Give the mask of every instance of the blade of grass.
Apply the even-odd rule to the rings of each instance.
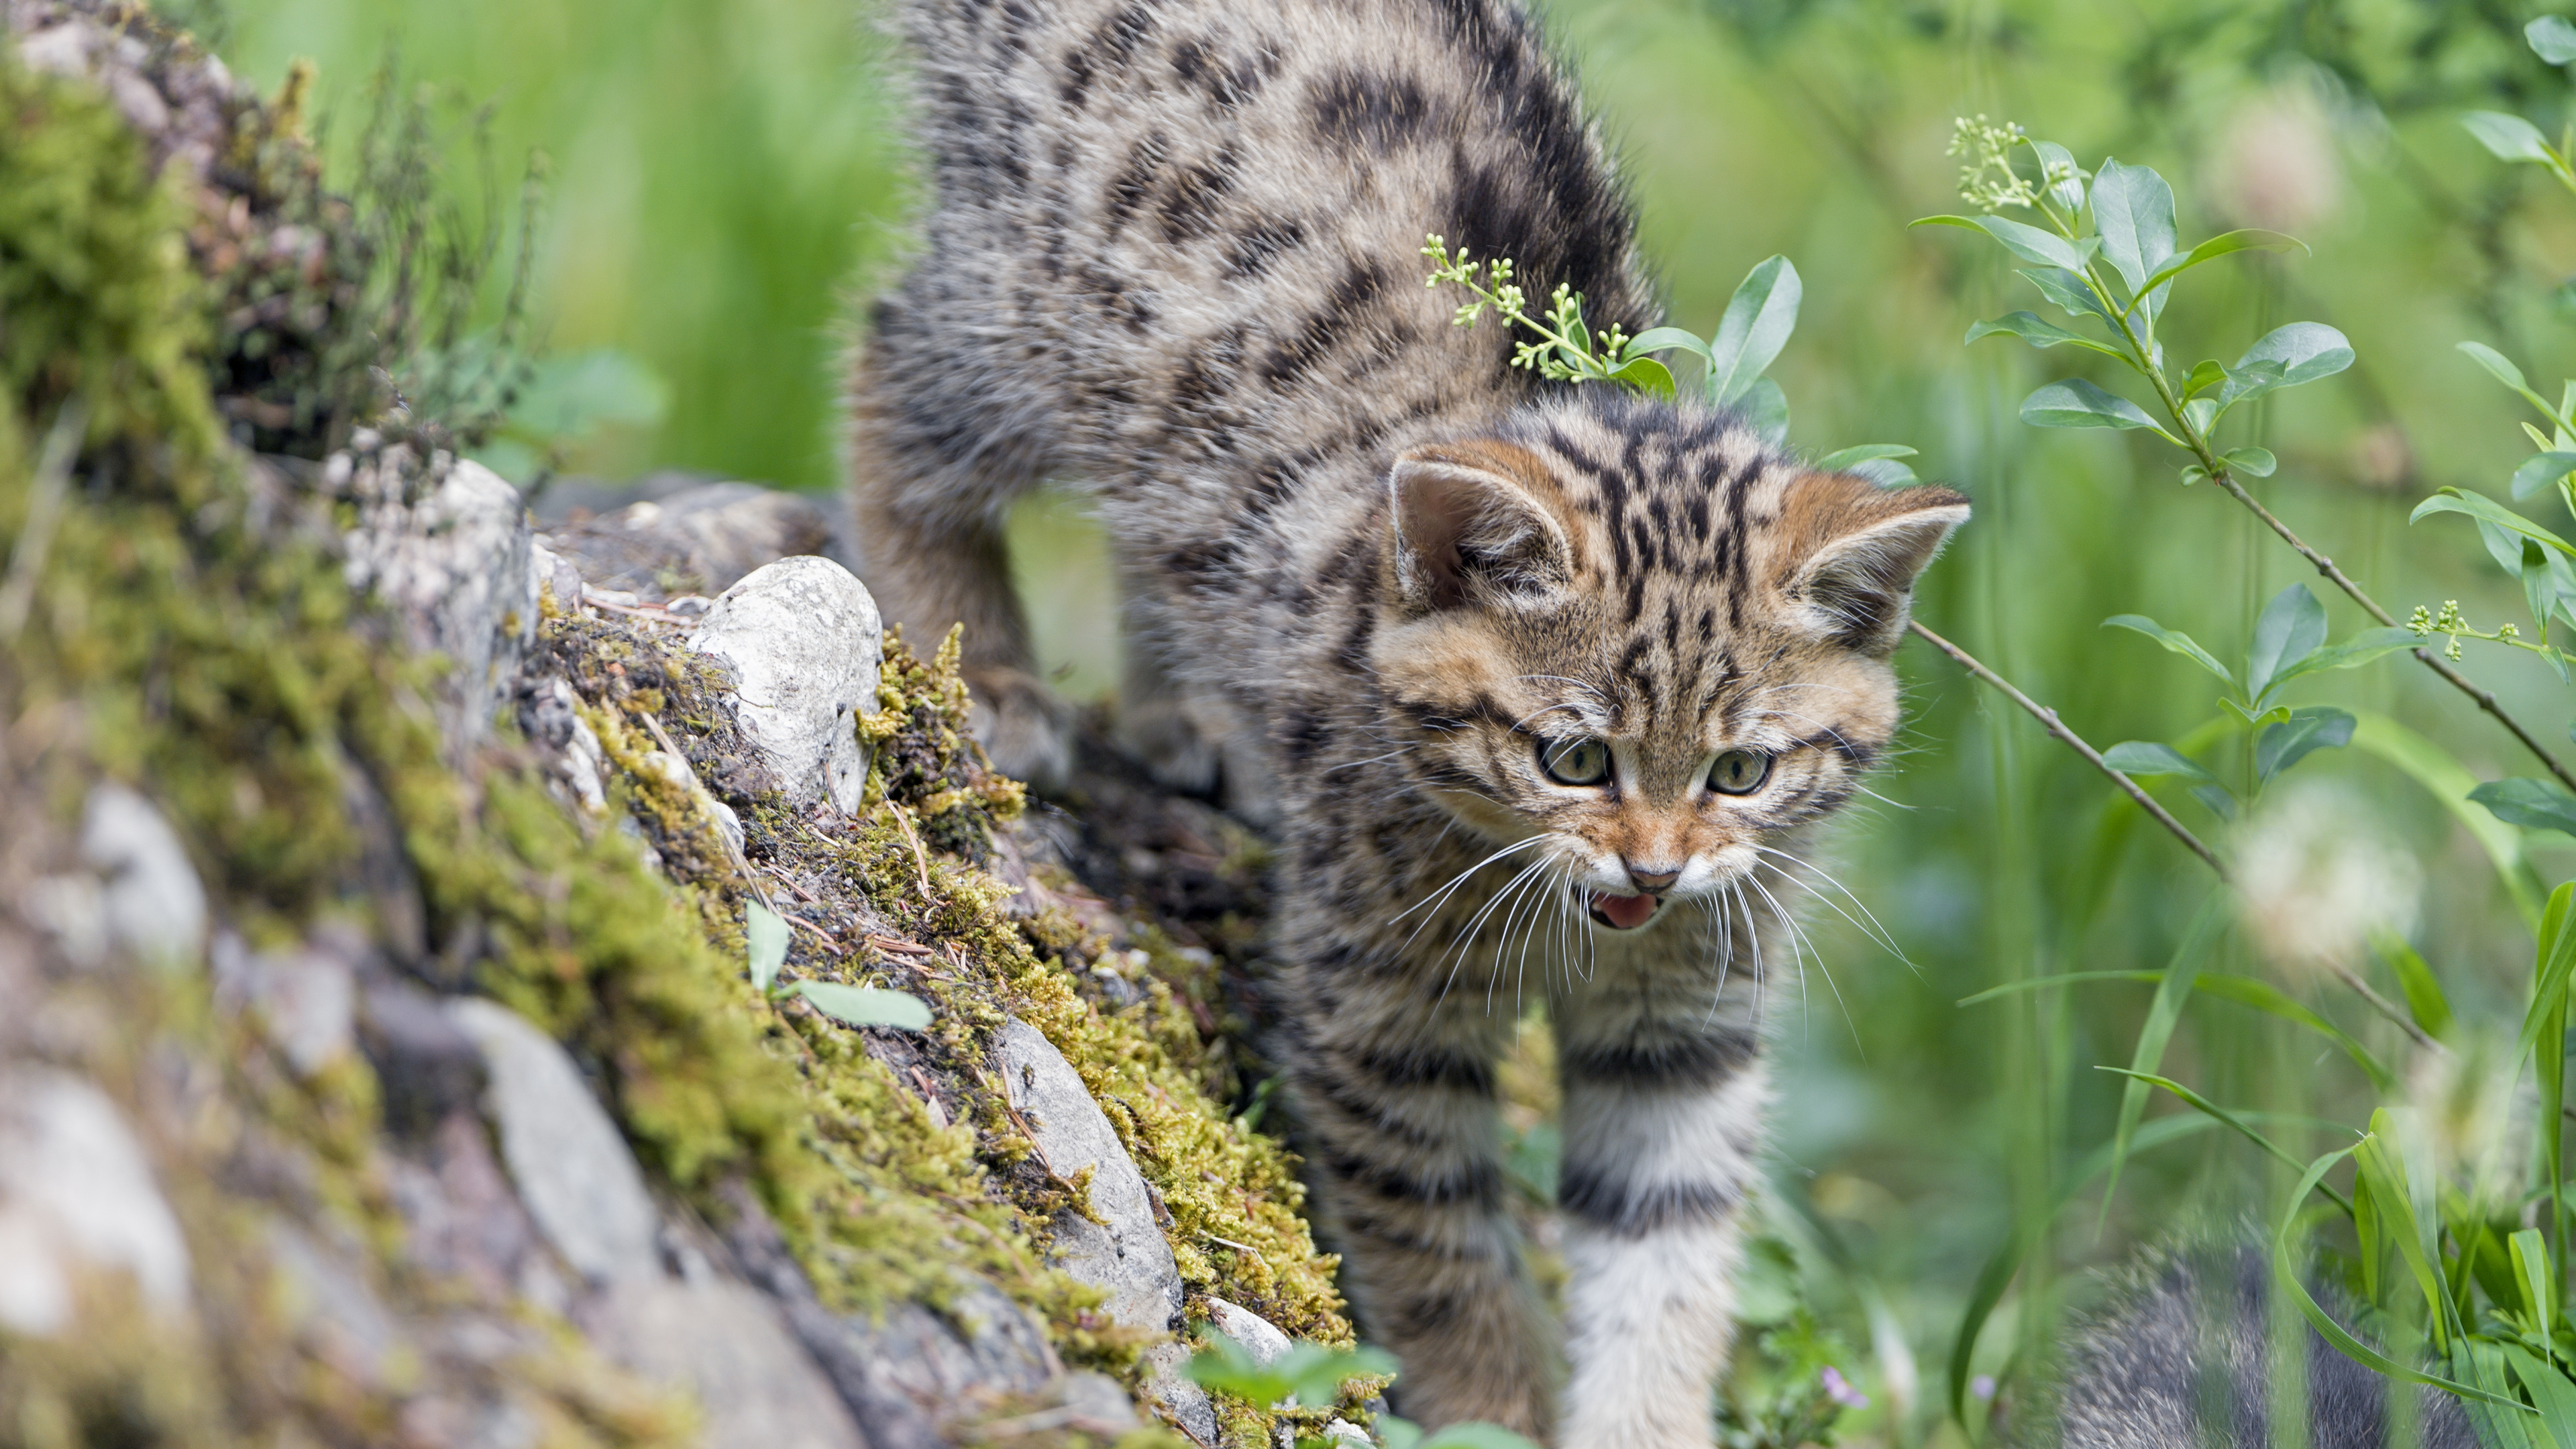
[[[2274,1240],[2272,1259],[2276,1279],[2291,1296],[2300,1313],[2320,1335],[2346,1356],[2393,1379],[2440,1388],[2465,1398],[2482,1401],[2528,1413],[2533,1411],[2514,1399],[2411,1369],[2355,1338],[2310,1295],[2293,1261],[2289,1239],[2300,1217],[2300,1207],[2337,1162],[2358,1152],[2358,1146],[2334,1150],[2315,1159],[2301,1178]]]
[[[2273,1157],[2294,1170],[2303,1170],[2303,1164],[2235,1114],[2217,1105],[2187,1086],[2165,1077],[2133,1072],[2120,1068],[2103,1065],[2095,1069],[2143,1081],[2163,1089],[2242,1135]],[[2353,1211],[2353,1203],[2337,1190],[2321,1181],[2316,1188],[2349,1213]]]
[[[2169,963],[2136,1042],[2130,1071],[2140,1074],[2154,1074],[2197,975],[2194,966],[2218,934],[2225,918],[2226,891],[2213,892],[2204,902]],[[2109,1163],[2109,1179],[2097,1217],[2097,1236],[2107,1223],[2108,1208],[2117,1191],[2120,1173],[2150,1088],[2143,1081],[2132,1079],[2125,1085]]]

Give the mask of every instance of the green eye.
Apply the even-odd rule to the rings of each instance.
[[[1591,786],[1604,782],[1610,773],[1611,757],[1605,741],[1588,739],[1541,741],[1538,747],[1538,758],[1542,770],[1552,781],[1569,786]]]
[[[1760,787],[1768,777],[1772,759],[1767,755],[1747,750],[1730,750],[1720,755],[1714,763],[1709,777],[1711,788],[1722,794],[1737,795],[1749,794]]]

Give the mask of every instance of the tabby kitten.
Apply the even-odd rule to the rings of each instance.
[[[1594,327],[1655,323],[1627,204],[1569,79],[1509,0],[903,0],[930,196],[918,264],[876,303],[852,381],[849,452],[869,585],[916,640],[961,622],[987,745],[1004,768],[1045,781],[1066,761],[1057,712],[1034,677],[999,533],[1006,504],[1044,479],[1087,488],[1114,542],[1126,602],[1128,729],[1176,783],[1223,786],[1281,833],[1282,1040],[1320,1209],[1366,1332],[1403,1360],[1397,1407],[1424,1420],[1492,1419],[1573,1449],[1710,1445],[1710,1389],[1727,1347],[1737,1208],[1755,1173],[1765,1092],[1758,1022],[1767,969],[1787,962],[1805,835],[1853,794],[1899,720],[1890,667],[1916,575],[1968,511],[1958,494],[1812,472],[1726,416],[1515,372],[1500,328],[1458,329],[1414,249],[1432,232],[1581,292]],[[1500,1159],[1495,1074],[1523,1000],[1545,995],[1564,1073],[1565,1371],[1518,1258]]]

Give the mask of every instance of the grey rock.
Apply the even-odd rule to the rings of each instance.
[[[115,1103],[89,1081],[54,1070],[30,1068],[0,1073],[0,1327],[35,1336],[56,1334],[71,1323],[75,1279],[85,1270],[129,1273],[146,1304],[165,1313],[184,1313],[190,1298],[191,1262],[178,1223],[156,1183],[148,1159]]]
[[[833,1387],[783,1321],[779,1307],[757,1290],[734,1280],[712,1277],[697,1283],[635,1278],[602,1289],[578,1314],[596,1346],[613,1359],[659,1383],[693,1391],[703,1411],[702,1442],[710,1449],[865,1449],[868,1443]]]
[[[1060,1213],[1051,1224],[1059,1266],[1075,1278],[1109,1291],[1108,1312],[1121,1325],[1156,1332],[1175,1330],[1185,1294],[1171,1249],[1156,1223],[1144,1181],[1109,1122],[1072,1067],[1040,1031],[1013,1018],[1000,1033],[997,1050],[1009,1103],[1026,1119],[1047,1167],[1058,1178],[1071,1179],[1091,1167],[1091,1207],[1106,1225],[1072,1212]],[[1148,1394],[1201,1442],[1215,1442],[1215,1414],[1204,1390],[1186,1377],[1187,1346],[1166,1342],[1146,1351]]]
[[[212,955],[217,1003],[229,1010],[251,1010],[265,1035],[300,1076],[309,1077],[347,1052],[354,1041],[356,980],[343,942],[314,942],[283,953],[252,952],[228,931],[217,939]]]
[[[437,711],[451,754],[459,758],[484,738],[538,623],[539,589],[531,536],[516,488],[486,467],[440,453],[423,466],[407,448],[399,444],[360,458],[349,469],[345,490],[358,503],[358,523],[343,539],[349,585],[390,604],[415,650],[442,653],[453,663],[450,679]]]
[[[272,1300],[305,1350],[341,1377],[370,1388],[383,1388],[400,1370],[410,1351],[398,1326],[356,1267],[283,1220],[271,1220],[266,1227],[270,1263],[281,1291]]]
[[[571,1267],[595,1283],[659,1274],[658,1214],[628,1146],[561,1045],[514,1012],[491,1001],[470,998],[449,1002],[446,1012],[479,1045],[488,1077],[485,1106],[499,1134],[503,1162],[541,1233]]]
[[[208,909],[204,891],[179,839],[159,810],[134,790],[111,781],[94,786],[85,805],[80,841],[81,857],[102,879],[102,921],[109,941],[150,964],[165,967],[194,964],[206,944]]]
[[[801,807],[827,801],[844,814],[858,809],[868,761],[855,733],[856,714],[874,709],[882,652],[882,628],[873,600],[854,575],[826,558],[787,558],[760,568],[726,590],[689,636],[689,646],[725,660],[734,673],[738,720],[743,733],[782,781],[790,802]]]
[[[1267,1320],[1229,1301],[1211,1296],[1207,1300],[1210,1324],[1240,1345],[1256,1364],[1267,1365],[1286,1355],[1293,1345],[1285,1333]]]
[[[452,1116],[473,1109],[483,1095],[486,1080],[481,1047],[433,995],[401,980],[382,978],[369,981],[358,999],[357,1041],[377,1076],[386,1125],[399,1140],[424,1140]]]
[[[1346,1420],[1335,1418],[1329,1420],[1324,1427],[1322,1437],[1331,1442],[1356,1446],[1360,1449],[1367,1449],[1375,1443],[1367,1431]]]
[[[576,565],[587,587],[628,592],[656,601],[679,595],[720,593],[765,564],[787,557],[831,553],[832,531],[824,508],[811,498],[731,481],[697,484],[615,505],[613,492],[595,493],[593,501],[612,505],[595,517],[549,525],[547,546]],[[549,505],[566,484],[549,490]]]
[[[1097,1436],[1120,1435],[1140,1426],[1124,1388],[1104,1374],[1086,1371],[1066,1374],[1054,1389],[1056,1399],[1067,1415],[1066,1426]]]
[[[886,1381],[938,1417],[1000,1395],[1037,1393],[1062,1371],[1041,1326],[1022,1308],[990,1285],[978,1281],[966,1286],[942,1315],[914,1302],[894,1305],[878,1319],[856,1314],[848,1321],[854,1338],[885,1366]]]

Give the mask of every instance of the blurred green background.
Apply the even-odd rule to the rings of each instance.
[[[2089,367],[1999,339],[1962,349],[1969,322],[2036,303],[1990,245],[1907,221],[1958,207],[1948,141],[1960,113],[2016,119],[2093,165],[2108,153],[2174,179],[2186,240],[2237,224],[2292,230],[2315,251],[2205,267],[2164,328],[2177,350],[2231,359],[2271,325],[2306,317],[2342,328],[2360,361],[2332,382],[2277,396],[2226,440],[2266,442],[2284,461],[2260,495],[2396,610],[2455,598],[2482,625],[2521,616],[2520,598],[2457,519],[2408,527],[2410,506],[2443,483],[2498,493],[2525,445],[2513,401],[2452,348],[2483,339],[2547,380],[2576,369],[2576,331],[2557,291],[2576,261],[2576,201],[2484,153],[2457,124],[2464,108],[2518,111],[2556,134],[2569,87],[2520,44],[2523,4],[2401,0],[1962,0],[1952,4],[1763,0],[1561,0],[1547,7],[1629,165],[1677,322],[1705,332],[1755,261],[1785,252],[1806,279],[1803,324],[1778,367],[1802,448],[1895,439],[1921,448],[1920,471],[1971,493],[1978,515],[1926,582],[1917,611],[2095,740],[2172,739],[2212,713],[2208,677],[2102,619],[2144,612],[2235,658],[2263,600],[2310,573],[2219,494],[2178,484],[2171,450],[2143,434],[2032,433],[2013,412],[2031,386]],[[297,56],[318,62],[325,114],[350,114],[387,51],[461,115],[488,104],[494,194],[506,197],[533,151],[548,160],[551,208],[536,244],[533,301],[542,347],[567,356],[604,348],[668,399],[571,440],[566,467],[610,478],[675,467],[812,489],[833,484],[833,379],[858,292],[902,254],[904,157],[883,43],[848,0],[236,0],[216,22],[235,68],[273,86]],[[1917,643],[1900,656],[1914,714],[1903,755],[1841,835],[1835,871],[1905,953],[1902,962],[1823,909],[1804,993],[1782,993],[1781,1175],[1812,1207],[1807,1273],[1820,1310],[1863,1347],[1870,1437],[1910,1444],[1936,1433],[1939,1368],[1969,1283],[2011,1220],[2108,1135],[2118,1092],[2096,1063],[2126,1063],[2148,990],[2097,984],[1962,1008],[1958,999],[2016,978],[2158,967],[2209,888],[2201,869],[2032,724]],[[2360,751],[2329,751],[2300,768],[2239,843],[2276,869],[2213,965],[2276,978],[2367,1042],[2393,1045],[2395,1031],[2302,961],[2329,949],[2374,972],[2360,927],[2375,920],[2416,940],[2464,1010],[2514,1011],[2531,947],[2478,850],[2436,799]],[[2351,1065],[2279,1022],[2206,998],[2192,1004],[2166,1069],[2224,1101],[2357,1122],[2371,1094]],[[2108,1263],[2190,1207],[2266,1209],[2285,1184],[2239,1143],[2208,1133],[2139,1159],[2097,1237],[2089,1207],[2059,1229],[2058,1267]],[[1016,527],[1042,649],[1070,693],[1099,694],[1115,681],[1111,596],[1088,525],[1047,499]],[[2389,713],[2442,743],[2483,778],[2531,771],[2504,736],[2403,656],[2296,694]],[[2466,667],[2556,741],[2567,715],[2563,686],[2531,657],[2473,645]],[[2008,1302],[1977,1363],[2044,1346],[2031,1306],[2081,1279],[2034,1272]],[[2529,840],[2546,881],[2576,871],[2565,836]],[[2198,831],[2234,830],[2175,790],[2172,807]],[[2337,638],[2368,621],[2329,595]],[[479,186],[472,148],[458,146],[457,180]]]

